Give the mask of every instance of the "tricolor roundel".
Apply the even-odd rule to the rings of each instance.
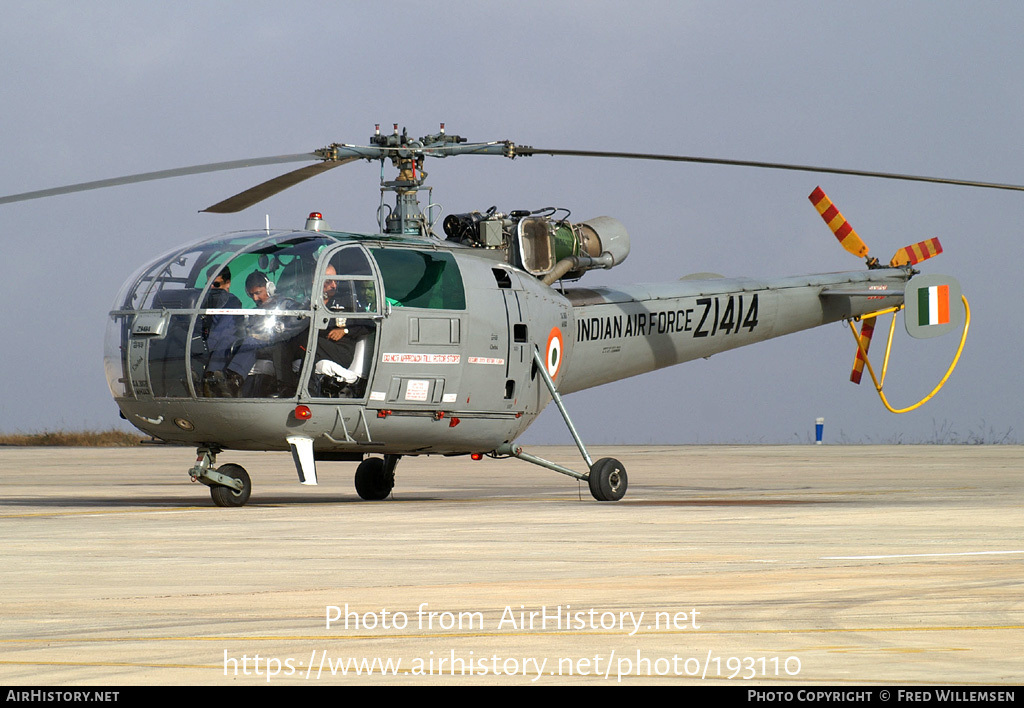
[[[545,359],[547,372],[552,380],[556,379],[561,365],[563,344],[561,332],[558,327],[554,327],[551,331],[547,342],[546,355]]]

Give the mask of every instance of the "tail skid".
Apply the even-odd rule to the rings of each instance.
[[[856,370],[857,364],[866,365],[881,400],[886,409],[895,414],[902,414],[916,409],[922,406],[939,392],[950,377],[958,362],[965,344],[970,324],[970,309],[966,296],[961,296],[964,309],[964,324],[959,344],[955,356],[942,378],[929,394],[913,405],[899,409],[894,408],[888,401],[883,391],[884,382],[888,367],[895,327],[896,313],[905,308],[902,306],[865,315],[862,319],[862,335],[858,335],[853,321],[848,321],[849,327],[858,344],[858,360],[855,364],[855,373],[858,379],[855,383],[859,383],[859,374]],[[881,378],[877,376],[868,357],[867,348],[870,338],[866,343],[863,336],[864,326],[879,316],[888,313],[893,315],[883,360]],[[870,324],[873,332],[874,325]]]

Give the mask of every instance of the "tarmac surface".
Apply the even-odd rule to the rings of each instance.
[[[1014,686],[1024,683],[1024,449],[1018,446],[687,446],[590,449],[591,456],[621,458],[629,474],[629,491],[620,503],[595,502],[584,483],[514,459],[403,458],[394,493],[386,502],[361,502],[352,487],[353,463],[320,463],[318,487],[301,487],[288,454],[224,452],[217,463],[242,463],[253,478],[253,496],[245,508],[216,508],[205,487],[188,483],[195,452],[188,448],[98,449],[0,448],[0,683],[5,685],[532,684],[739,683],[762,687],[865,684]],[[585,466],[575,448],[535,448],[528,451],[580,470]]]

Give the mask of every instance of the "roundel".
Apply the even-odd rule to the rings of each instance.
[[[563,345],[561,332],[558,327],[554,327],[550,332],[547,343],[545,363],[548,375],[554,380],[557,376],[562,361]]]

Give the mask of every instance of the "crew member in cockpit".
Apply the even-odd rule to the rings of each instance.
[[[234,397],[239,393],[244,377],[228,368],[235,346],[241,338],[240,317],[224,314],[207,314],[202,317],[202,334],[209,356],[203,380],[203,396]],[[203,304],[203,309],[241,309],[241,301],[230,292],[231,272],[229,266],[224,266],[215,278]]]
[[[328,311],[341,315],[331,319],[329,325],[318,333],[315,373],[319,382],[319,391],[314,390],[312,394],[334,397],[347,397],[356,395],[355,387],[361,374],[351,369],[355,355],[356,347],[360,340],[373,331],[372,326],[367,320],[354,319],[347,315],[354,315],[367,309],[367,304],[360,304],[355,285],[361,281],[327,279],[324,283],[323,302]],[[329,278],[337,273],[333,265],[328,265],[324,274]]]
[[[236,360],[243,367],[248,363],[250,367],[258,359],[270,359],[273,363],[276,387],[270,392],[270,396],[293,396],[298,382],[298,372],[294,365],[295,361],[301,359],[304,351],[305,335],[309,325],[309,319],[292,316],[269,316],[251,317],[247,335],[240,350],[247,355],[239,360],[237,353],[232,363],[233,369]],[[261,310],[293,310],[306,309],[293,299],[276,293],[274,284],[264,272],[254,271],[246,278],[246,293]]]
[[[249,316],[244,336],[229,356],[218,359],[217,363],[211,362],[207,375],[216,377],[219,364],[225,378],[233,383],[242,380],[240,396],[293,396],[299,378],[293,362],[302,358],[309,319],[292,316],[259,315]],[[290,310],[305,309],[292,299],[275,294],[274,284],[264,272],[254,271],[246,278],[246,292],[259,309],[266,310]],[[273,364],[273,381],[268,389],[257,385],[250,375],[258,359],[270,360]]]

